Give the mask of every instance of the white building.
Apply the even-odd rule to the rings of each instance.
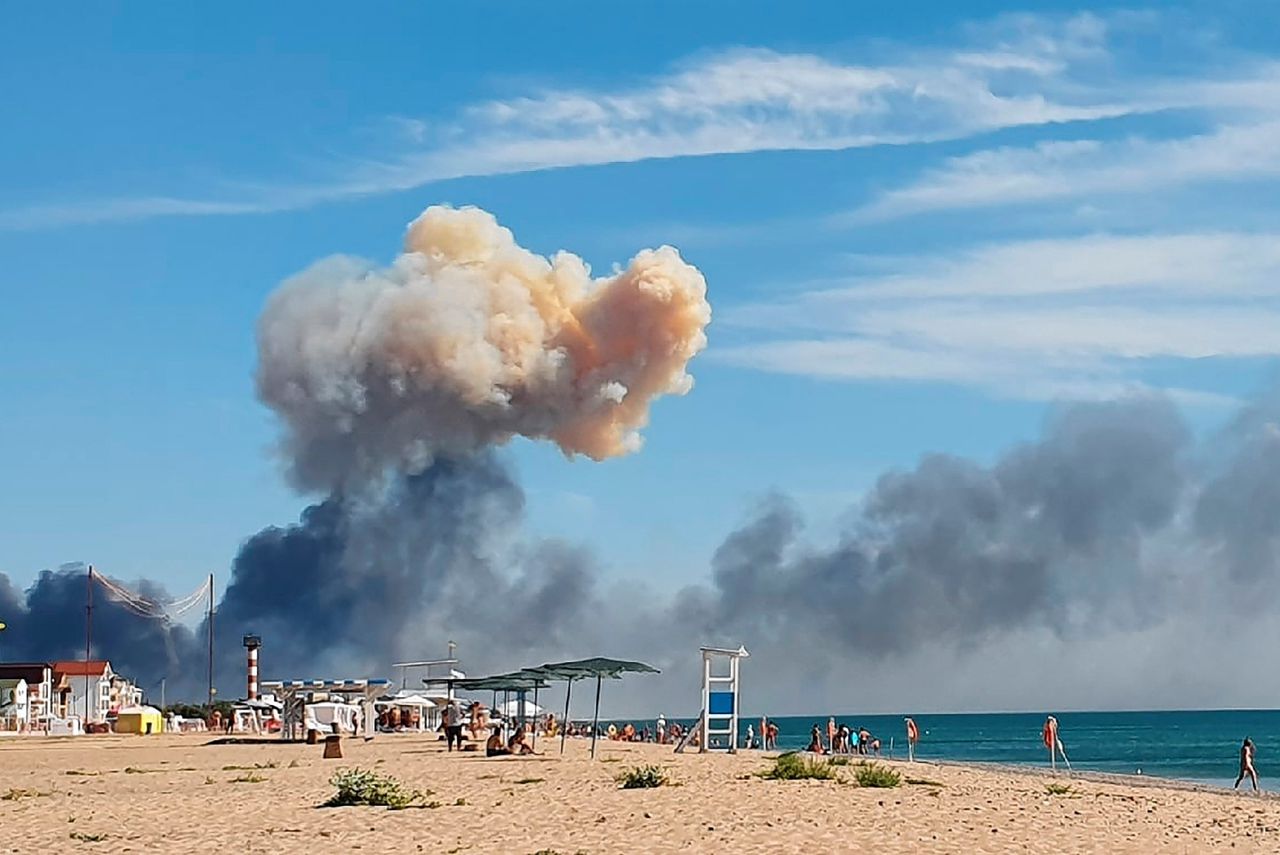
[[[0,663],[0,680],[23,680],[26,685],[27,719],[29,723],[34,724],[56,711],[55,706],[56,698],[52,664],[38,662],[34,663]]]
[[[28,688],[25,679],[0,679],[0,730],[17,731],[25,731],[30,724],[30,709],[28,699]]]
[[[107,660],[70,660],[53,663],[55,685],[59,694],[58,714],[62,717],[86,717],[85,690],[89,693],[87,722],[105,722],[112,709],[112,683],[114,675]]]

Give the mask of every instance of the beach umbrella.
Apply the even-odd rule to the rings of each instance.
[[[525,669],[525,672],[550,680],[563,680],[567,682],[564,725],[568,722],[570,697],[573,681],[595,677],[597,683],[593,718],[591,752],[594,758],[597,738],[599,708],[602,682],[603,678],[620,679],[623,673],[660,673],[656,668],[641,662],[600,657],[547,664],[537,668]],[[564,750],[565,735],[562,729],[561,754]]]

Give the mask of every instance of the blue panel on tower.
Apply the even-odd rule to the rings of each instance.
[[[734,711],[734,695],[730,692],[711,692],[709,698],[709,706],[708,713],[711,715],[731,715]]]

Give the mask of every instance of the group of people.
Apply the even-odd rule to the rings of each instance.
[[[852,727],[837,723],[833,716],[827,721],[824,744],[822,730],[816,722],[811,728],[809,744],[806,751],[818,754],[838,754],[881,755],[881,740],[875,737],[865,728]]]

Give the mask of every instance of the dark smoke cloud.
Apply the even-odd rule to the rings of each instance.
[[[0,638],[0,651],[6,661],[47,661],[84,659],[85,651],[86,566],[77,564],[43,572],[25,592],[17,591],[5,574],[0,574],[0,617],[9,627]],[[93,593],[92,656],[110,658],[114,669],[138,680],[147,688],[155,687],[163,676],[177,683],[186,681],[196,647],[190,628],[142,618],[105,596],[103,589],[95,584]],[[128,585],[134,590],[159,602],[170,599],[162,587],[146,580]]]
[[[759,645],[880,657],[906,654],[926,645],[969,648],[1010,632],[1044,626],[1063,636],[1158,621],[1169,609],[1182,608],[1180,568],[1164,566],[1150,558],[1163,545],[1201,553],[1210,545],[1232,557],[1234,572],[1274,574],[1280,503],[1280,440],[1242,444],[1224,472],[1201,492],[1190,462],[1193,449],[1189,431],[1169,401],[1144,399],[1066,407],[1049,420],[1042,440],[1012,449],[990,467],[945,455],[928,455],[914,469],[884,474],[843,529],[836,544],[824,549],[805,544],[801,515],[785,497],[771,497],[745,526],[730,535],[714,555],[712,586],[689,592],[681,611],[706,631],[754,640]],[[1199,495],[1195,527],[1185,524],[1186,510]],[[1198,569],[1205,575],[1221,572],[1211,564]]]
[[[591,599],[594,568],[585,552],[551,541],[524,548],[507,534],[518,531],[525,497],[506,469],[491,454],[461,458],[438,458],[425,472],[403,478],[376,497],[333,497],[304,511],[299,525],[264,530],[245,543],[234,563],[231,582],[216,615],[221,632],[254,632],[264,636],[264,670],[277,676],[304,677],[322,671],[377,672],[397,658],[421,658],[455,636],[482,658],[485,648],[528,648],[557,642]]]

